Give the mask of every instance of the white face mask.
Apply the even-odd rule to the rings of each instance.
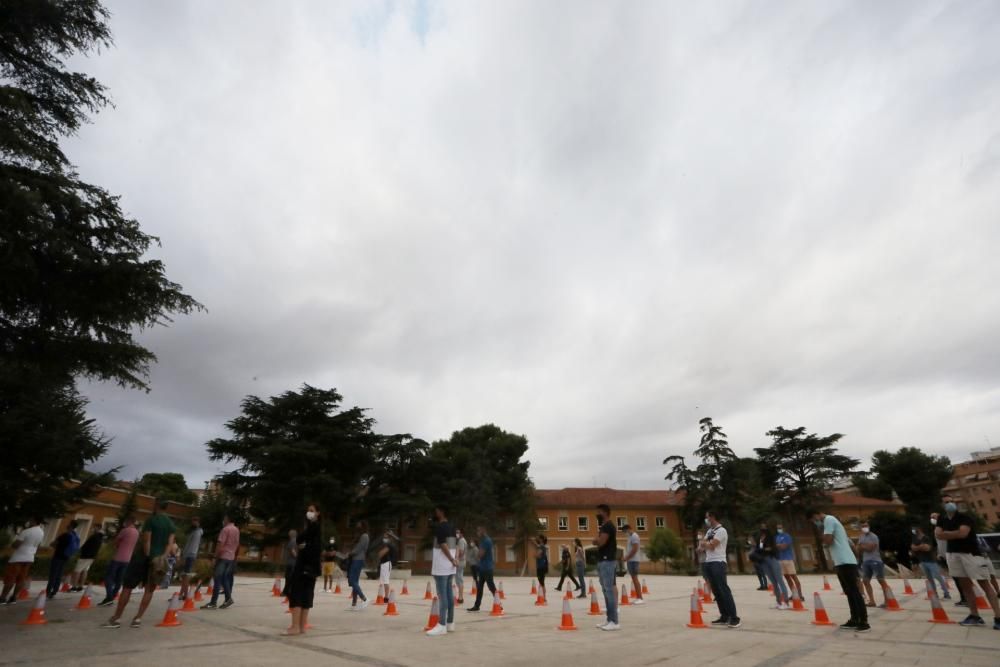
[[[710,520],[706,517],[704,521],[706,526],[711,526]]]
[[[937,519],[933,518],[931,520],[930,518],[930,523],[932,526],[936,526],[937,524]]]
[[[862,527],[860,531],[864,534],[868,534],[870,532],[870,528],[866,527]]]
[[[310,510],[306,512],[306,516],[307,520],[311,521],[315,521],[317,517],[317,516],[316,512]]]
[[[782,534],[784,532],[783,529],[784,528],[777,528],[776,531],[778,534]]]

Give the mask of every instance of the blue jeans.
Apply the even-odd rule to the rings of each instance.
[[[213,593],[211,603],[216,604],[221,590],[224,591],[226,601],[232,600],[232,593],[235,564],[234,560],[225,560],[221,559],[217,561],[214,572],[214,582]]]
[[[64,569],[67,559],[57,558],[52,558],[50,565],[50,571],[47,589],[48,598],[54,596],[60,589]]]
[[[433,575],[438,596],[439,608],[439,622],[445,624],[454,623],[454,592],[452,586],[452,575]]]
[[[598,562],[598,576],[604,597],[605,601],[607,621],[617,624],[619,620],[617,604],[617,592],[615,580],[615,562],[608,560]]]
[[[106,573],[105,583],[107,600],[113,599],[121,589],[124,575],[129,563],[113,560],[109,562]]]
[[[937,563],[933,562],[921,562],[920,566],[925,576],[930,583],[932,589],[936,595],[938,594],[936,582],[940,583],[943,596],[950,598],[946,582]]]
[[[727,565],[723,562],[705,562],[703,566],[703,573],[716,599],[721,617],[727,621],[738,620],[738,616],[733,596],[727,580]]]
[[[577,562],[576,567],[577,575],[579,583],[581,589],[581,593],[587,593],[587,588],[585,578],[585,564]]]
[[[761,564],[766,576],[770,580],[773,585],[776,601],[788,603],[790,599],[788,590],[781,572],[780,564],[778,560],[772,557],[765,557]]]
[[[754,570],[759,582],[759,588],[766,589],[767,585],[767,580],[762,565],[758,562],[752,562]]]
[[[351,589],[352,606],[356,602],[359,597],[363,602],[367,600],[360,586],[360,578],[364,565],[364,561],[355,559],[351,561],[348,572],[348,584]]]

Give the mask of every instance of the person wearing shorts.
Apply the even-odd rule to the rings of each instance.
[[[104,533],[98,528],[89,536],[80,549],[78,560],[74,568],[74,581],[72,591],[78,592],[83,591],[87,576],[92,565],[104,541]]]
[[[791,535],[784,531],[782,524],[776,526],[775,546],[778,554],[778,559],[782,574],[783,575],[790,590],[796,592],[799,599],[803,599],[801,584],[797,574],[794,556],[793,539]]]
[[[959,624],[967,626],[981,626],[985,624],[978,611],[972,582],[976,581],[985,594],[994,613],[993,629],[1000,630],[1000,606],[997,595],[989,581],[989,571],[986,560],[980,552],[974,521],[969,515],[958,512],[956,503],[946,498],[945,515],[938,518],[935,533],[936,539],[948,541],[947,564],[951,575],[968,601],[969,615]]]
[[[322,561],[323,590],[332,592],[335,588],[334,582],[334,578],[336,566],[336,555],[335,557],[336,542],[335,538],[331,537],[328,542],[327,551],[323,551]]]
[[[379,563],[379,583],[383,590],[382,593],[384,600],[388,601],[390,590],[390,580],[393,563],[396,559],[396,550],[392,540],[392,534],[387,530],[382,537],[382,545],[378,553]]]
[[[13,551],[4,570],[2,596],[0,596],[0,602],[11,605],[16,603],[18,594],[25,586],[25,582],[30,582],[30,570],[35,558],[36,553],[44,538],[44,532],[42,528],[44,521],[37,517],[29,527],[19,532],[13,542]]]
[[[182,584],[179,598],[185,600],[189,591],[190,580],[194,572],[194,566],[198,555],[203,534],[203,530],[200,525],[200,518],[196,516],[191,518],[191,526],[182,554],[183,563],[181,573],[181,578]]]
[[[540,535],[535,538],[534,544],[536,549],[536,576],[540,587],[539,594],[545,597],[545,578],[548,572],[549,562],[549,555],[547,543],[547,536]]]
[[[636,597],[632,604],[640,605],[645,604],[642,594],[639,577],[640,561],[640,539],[637,533],[630,524],[625,524],[624,529],[628,531],[627,550],[625,556],[627,571],[631,578]]]
[[[871,532],[868,522],[862,522],[861,527],[862,534],[858,541],[858,546],[862,554],[861,571],[864,590],[867,596],[867,607],[876,607],[875,598],[871,584],[871,578],[876,578],[882,588],[884,597],[887,586],[884,565],[880,551],[880,541],[877,535]]]

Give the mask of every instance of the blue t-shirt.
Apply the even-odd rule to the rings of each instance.
[[[857,563],[856,557],[851,547],[848,537],[844,528],[840,521],[835,517],[831,515],[826,515],[823,522],[823,535],[833,535],[833,541],[830,547],[831,555],[836,566]]]
[[[492,571],[494,568],[494,548],[492,540],[489,536],[485,535],[480,539],[479,546],[479,567],[480,571]]]
[[[782,561],[789,561],[794,560],[794,555],[793,550],[791,547],[793,540],[792,536],[787,533],[778,533],[775,538],[775,543],[778,545],[789,545],[788,548],[782,550],[778,550],[778,559]]]

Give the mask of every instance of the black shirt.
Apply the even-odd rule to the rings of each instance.
[[[615,561],[617,558],[617,545],[616,536],[617,530],[614,524],[608,519],[600,528],[599,532],[608,535],[607,540],[604,545],[598,547],[598,561]]]
[[[308,521],[305,530],[298,536],[298,553],[295,564],[295,572],[314,577],[320,573],[321,539],[319,524],[314,521]]]
[[[934,552],[933,549],[928,551],[914,551],[914,556],[918,562],[934,562]],[[911,544],[914,546],[927,545],[933,546],[929,537],[925,535],[921,537],[918,537],[914,535],[911,540]]]
[[[80,558],[91,559],[96,558],[97,555],[103,542],[103,534],[99,532],[96,532],[88,538],[81,548],[80,553]]]
[[[379,563],[382,564],[388,562],[395,562],[395,548],[390,541],[389,543],[383,543],[383,545],[386,549],[386,553],[380,558]]]
[[[965,538],[956,538],[947,540],[947,553],[964,553],[980,555],[980,550],[977,541],[974,521],[967,515],[957,511],[951,518],[946,514],[940,515],[938,521],[938,527],[945,531],[955,531],[964,525],[970,528],[969,532]]]

